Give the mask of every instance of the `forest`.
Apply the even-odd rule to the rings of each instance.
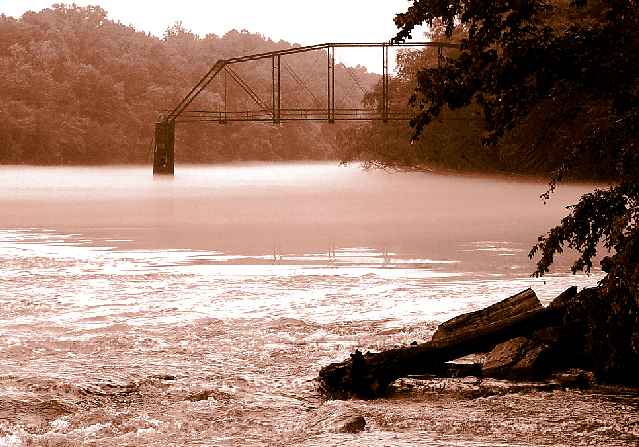
[[[179,23],[171,26],[161,39],[109,19],[107,11],[95,6],[55,5],[39,12],[28,12],[19,18],[0,16],[0,164],[68,165],[150,163],[153,125],[160,113],[174,106],[218,59],[290,48],[294,45],[283,41],[275,42],[259,34],[233,30],[221,37],[213,34],[202,37],[195,35]],[[240,160],[261,160],[336,159],[336,128],[326,124],[309,122],[285,124],[279,127],[266,123],[246,123],[199,125],[183,124],[177,136],[177,159],[183,163],[204,163]],[[297,105],[312,107],[316,100],[325,96],[326,82],[325,53],[315,52],[287,57],[282,75],[283,107]],[[364,66],[348,67],[336,64],[336,97],[349,106],[359,106],[365,92],[378,82],[379,76],[368,72]],[[271,94],[271,68],[269,63],[236,66],[238,74],[268,102]],[[220,109],[225,88],[222,82],[210,84],[197,107],[205,105],[212,110]],[[235,84],[227,82],[228,109],[245,110],[251,107],[249,97]],[[295,76],[303,81],[303,87],[295,80]]]
[[[233,30],[221,37],[213,34],[199,37],[177,22],[159,38],[109,19],[107,10],[95,6],[55,5],[39,12],[29,12],[18,18],[0,16],[0,163],[55,165],[151,163],[153,124],[161,114],[174,106],[218,59],[289,48],[296,44],[273,41],[260,34]],[[606,126],[606,104],[599,95],[570,92],[551,98],[540,98],[514,121],[503,126],[498,138],[486,123],[494,119],[484,105],[487,98],[498,98],[491,92],[460,102],[424,97],[437,91],[431,83],[426,95],[416,96],[430,72],[439,77],[455,64],[462,64],[469,48],[438,53],[435,48],[400,50],[390,82],[391,109],[411,109],[416,117],[411,128],[406,121],[341,123],[289,122],[276,127],[269,123],[180,124],[176,138],[177,163],[208,163],[249,160],[333,160],[361,162],[368,167],[486,171],[547,175],[562,165],[577,141],[598,125]],[[326,85],[325,51],[286,56],[282,73],[283,107],[325,108]],[[336,64],[336,98],[338,107],[381,107],[382,78],[361,66],[352,67]],[[191,109],[221,110],[226,96],[228,110],[248,110],[256,106],[239,86],[219,76],[192,105]],[[235,65],[239,75],[269,104],[271,99],[271,68],[269,60]],[[592,21],[597,7],[577,10],[563,6],[543,13],[542,22],[560,30],[586,19]],[[424,39],[462,44],[469,41],[469,26],[462,21],[448,27],[443,19],[436,19],[429,22],[430,33]],[[573,167],[570,176],[591,179],[615,177],[611,163],[603,163],[590,151],[581,151],[579,166]],[[419,105],[434,103],[427,129],[415,136],[415,126],[424,116]],[[619,73],[632,72],[628,59],[609,62],[604,68],[617,64],[629,67]],[[509,67],[490,76],[511,76]],[[557,59],[576,49],[568,46]],[[534,53],[519,56],[537,58]],[[452,93],[464,98],[464,91]]]

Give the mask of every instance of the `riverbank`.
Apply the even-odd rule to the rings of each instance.
[[[634,343],[639,335],[636,298],[631,291],[618,288],[614,290],[601,286],[580,291],[574,285],[559,295],[547,306],[543,308],[533,289],[528,289],[483,309],[459,315],[439,325],[431,340],[425,343],[414,341],[408,346],[364,354],[358,350],[342,362],[330,364],[319,371],[319,390],[330,399],[345,399],[350,398],[377,399],[393,392],[393,383],[399,379],[419,376],[448,377],[501,378],[530,380],[551,379],[543,389],[553,390],[555,386],[587,388],[594,383],[618,383],[636,386],[639,382],[639,351]],[[469,363],[456,360],[472,355],[479,356],[481,360]]]

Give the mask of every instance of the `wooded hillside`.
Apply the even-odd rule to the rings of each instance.
[[[145,163],[149,161],[154,122],[161,111],[173,107],[217,59],[289,48],[294,45],[283,41],[275,42],[261,35],[242,31],[232,31],[221,37],[211,34],[202,38],[193,34],[178,23],[169,29],[161,39],[108,19],[107,12],[100,7],[56,6],[39,12],[28,12],[18,19],[0,15],[0,163],[73,164]],[[335,130],[321,123],[289,123],[277,128],[267,123],[236,123],[224,125],[182,125],[177,136],[177,157],[180,162],[209,162],[238,160],[335,159]],[[282,58],[287,63],[282,71],[283,107],[313,107],[314,97],[325,98],[326,83],[325,52],[313,52]],[[340,64],[336,65],[336,97],[345,104],[357,106],[364,95],[354,79],[367,89],[377,82],[378,76],[367,72],[365,67],[347,68]],[[268,61],[234,66],[235,70],[269,103],[271,96],[271,67]],[[223,82],[213,82],[193,107],[221,108],[224,91]],[[238,85],[227,81],[228,109],[243,110],[256,107]],[[308,89],[302,88],[292,73],[302,79]]]

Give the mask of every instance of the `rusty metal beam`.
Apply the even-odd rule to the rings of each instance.
[[[328,47],[327,52],[327,118],[329,123],[335,123],[335,54],[335,47]]]
[[[249,96],[262,110],[268,110],[268,106],[252,88],[242,79],[240,75],[229,66],[224,67],[226,73],[230,74],[233,79]]]
[[[218,122],[223,119],[230,121],[253,121],[260,122],[273,120],[273,111],[248,110],[225,112],[209,110],[195,110],[186,112],[176,122],[182,123],[205,122]],[[278,113],[279,122],[288,121],[298,121],[302,120],[317,121],[328,121],[327,112],[325,108],[281,108]],[[376,108],[368,109],[355,108],[343,109],[336,109],[331,109],[331,118],[335,121],[372,120],[382,120],[383,117]],[[386,120],[407,120],[411,118],[411,114],[405,110],[388,110],[386,116]]]

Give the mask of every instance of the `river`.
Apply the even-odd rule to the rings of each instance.
[[[545,304],[569,285],[592,286],[600,276],[566,275],[570,258],[560,258],[556,271],[542,280],[529,277],[534,265],[526,256],[534,240],[566,213],[565,207],[593,185],[564,185],[546,206],[538,198],[545,189],[543,180],[430,173],[370,171],[328,163],[239,164],[177,167],[176,178],[152,178],[149,167],[54,168],[7,166],[0,168],[0,439],[0,446],[53,445],[203,445],[370,445],[498,446],[549,445],[636,445],[639,441],[639,399],[631,393],[608,390],[496,393],[472,397],[446,389],[367,402],[322,401],[313,382],[321,366],[346,358],[354,349],[372,350],[429,339],[438,322],[497,301],[531,286]],[[325,421],[354,409],[367,419],[366,431],[358,434],[333,433]]]

